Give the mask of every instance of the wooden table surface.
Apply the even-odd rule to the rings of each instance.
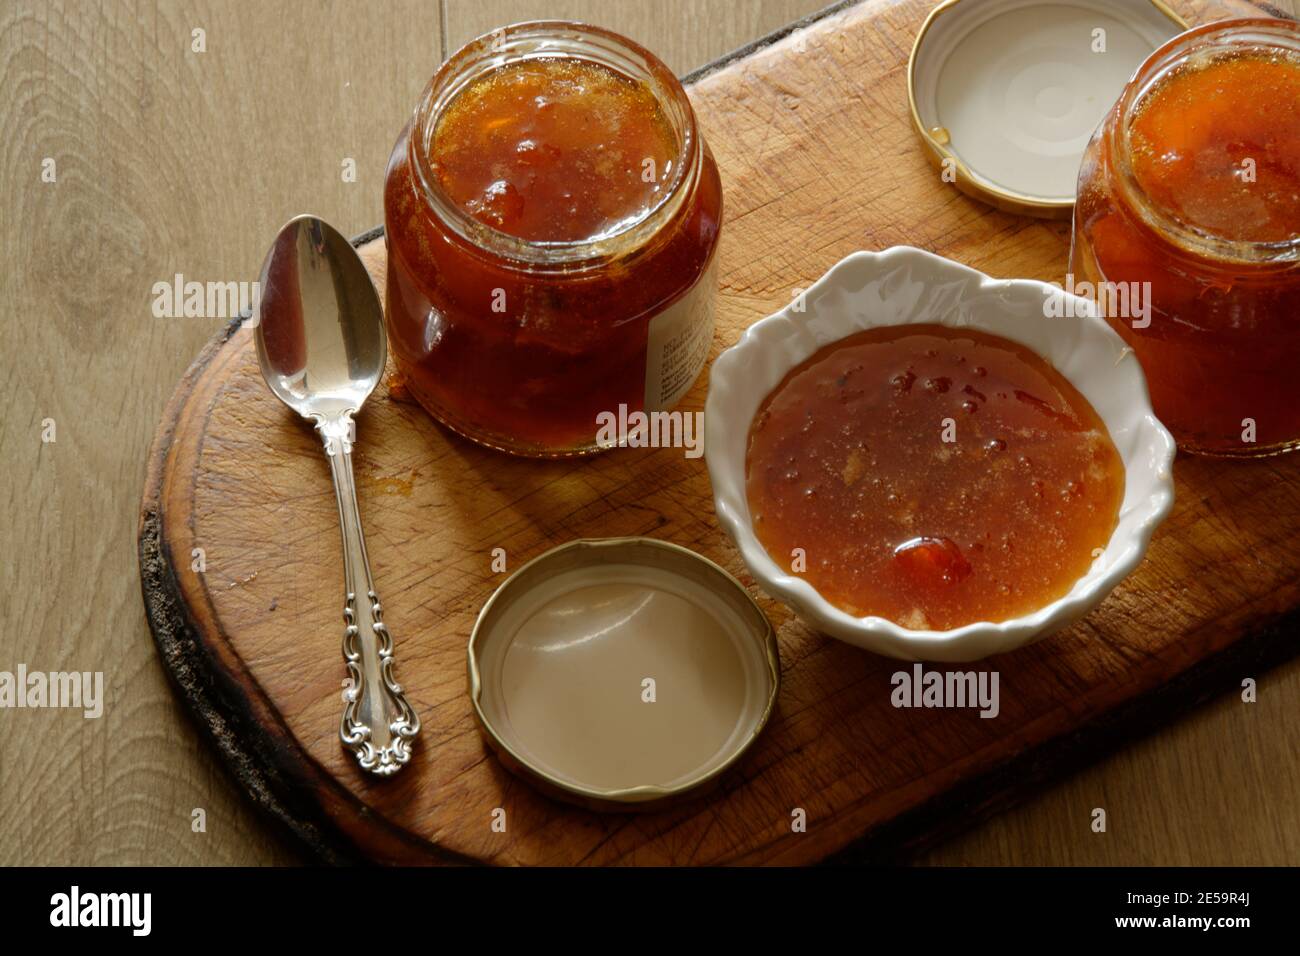
[[[20,0],[0,7],[0,262],[0,296],[7,313],[0,327],[0,375],[9,410],[0,420],[0,543],[0,669],[104,671],[105,714],[94,720],[68,710],[0,709],[0,864],[275,864],[300,860],[226,778],[170,691],[145,623],[134,547],[145,454],[159,415],[179,376],[223,320],[154,318],[152,286],[179,273],[198,281],[255,280],[269,237],[290,214],[311,210],[352,235],[380,223],[383,167],[398,127],[444,53],[501,23],[545,17],[577,18],[609,26],[642,42],[682,73],[820,7],[821,0],[391,0],[380,3],[237,0],[79,3]],[[930,864],[1300,864],[1300,665],[1298,661],[1259,676],[1257,703],[1224,696],[919,858]],[[1108,810],[1107,833],[1089,829],[1094,807]],[[1299,0],[1272,0],[1281,11],[1300,12]],[[207,51],[192,52],[194,31],[202,29]],[[207,828],[195,833],[194,810],[203,809]],[[356,161],[354,183],[341,174],[348,159]],[[55,441],[41,440],[52,419]],[[55,182],[42,181],[52,159]]]

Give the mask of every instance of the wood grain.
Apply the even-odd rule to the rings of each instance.
[[[297,859],[218,768],[170,692],[143,617],[135,559],[135,510],[149,439],[177,379],[220,322],[152,319],[148,311],[149,285],[179,271],[200,280],[253,278],[275,227],[291,213],[308,208],[354,234],[381,220],[378,180],[395,129],[445,47],[437,4],[421,2],[307,4],[264,0],[125,2],[101,5],[24,0],[0,7],[0,120],[6,133],[0,152],[0,297],[10,313],[0,328],[7,413],[0,421],[1,538],[23,556],[0,562],[0,666],[104,669],[108,701],[105,718],[88,722],[57,711],[0,711],[0,863],[277,863]],[[1253,708],[1226,697],[927,856],[930,861],[999,863],[1299,862],[1300,828],[1294,794],[1300,791],[1300,665],[1271,672]],[[663,3],[590,1],[546,8],[609,24],[642,40],[682,72],[820,5],[820,0],[690,0],[673,19]],[[448,0],[447,21],[463,38],[470,14],[491,25],[537,16],[538,9],[509,0]],[[1094,837],[1082,824],[1100,795],[1132,822],[1105,839]],[[204,25],[211,41],[203,60],[187,52],[191,28]],[[345,185],[336,171],[343,155],[358,157],[359,182]],[[329,166],[310,166],[309,144],[331,143]],[[57,158],[59,184],[40,184],[40,159]],[[40,422],[49,416],[58,422],[58,443],[40,444]],[[190,811],[207,809],[207,833],[191,832]],[[363,90],[364,109],[350,108],[341,91]],[[1296,0],[1275,0],[1274,5],[1295,12]]]
[[[0,6],[0,77],[3,81],[2,218],[5,394],[10,402],[0,433],[8,466],[3,470],[4,542],[20,544],[22,558],[2,562],[0,667],[103,670],[108,701],[104,718],[91,722],[54,710],[0,711],[0,861],[93,864],[281,862],[294,858],[228,785],[171,696],[148,638],[134,564],[135,506],[151,433],[175,382],[222,321],[152,317],[151,285],[179,273],[201,281],[252,278],[259,269],[266,237],[292,213],[309,207],[348,230],[360,231],[381,216],[380,182],[396,123],[426,81],[440,48],[437,8],[416,0],[390,3],[382,20],[355,16],[359,6],[271,2],[51,3],[41,0]],[[190,53],[193,29],[206,29],[207,53]],[[191,832],[192,809],[207,810],[207,833]],[[358,182],[342,182],[343,158],[357,159]],[[41,421],[55,419],[57,442],[41,444]],[[56,160],[56,183],[41,183],[42,159]]]
[[[104,718],[87,722],[60,711],[0,711],[0,864],[254,864],[290,862],[299,858],[229,781],[170,691],[146,624],[135,557],[137,502],[150,440],[174,385],[222,321],[154,319],[149,310],[151,285],[179,273],[201,281],[253,279],[275,229],[293,213],[309,209],[354,235],[382,219],[381,180],[391,141],[442,54],[441,6],[426,0],[303,2],[294,0],[118,0],[110,4],[21,0],[0,5],[0,119],[6,132],[0,151],[0,294],[8,313],[0,328],[0,378],[9,404],[1,421],[0,541],[21,543],[23,559],[0,562],[0,666],[104,670],[107,702]],[[696,0],[686,21],[661,24],[657,2],[626,4],[628,23],[688,69],[696,22],[712,19],[709,0]],[[767,0],[749,4],[763,30],[808,12],[822,0]],[[699,62],[753,37],[720,35]],[[344,184],[338,166],[346,155],[358,159],[358,180]],[[56,158],[58,183],[41,184],[41,159]],[[192,29],[207,30],[207,53],[189,53]],[[502,23],[523,18],[507,4],[487,3]],[[57,421],[57,443],[40,443],[41,421]],[[207,810],[207,833],[191,832],[192,809]]]
[[[480,741],[463,688],[464,642],[478,609],[501,579],[490,568],[492,548],[505,548],[513,566],[575,536],[650,534],[693,547],[748,579],[713,520],[704,465],[673,451],[624,451],[587,461],[546,464],[504,458],[450,437],[415,408],[377,394],[360,421],[357,463],[376,579],[384,582],[388,625],[401,643],[401,680],[426,727],[413,765],[393,782],[364,779],[335,740],[339,675],[321,667],[337,646],[339,573],[333,498],[314,436],[265,393],[245,328],[211,346],[174,397],[147,481],[143,545],[148,600],[180,598],[186,617],[156,603],[150,610],[167,662],[255,796],[327,859],[367,858],[390,862],[479,860],[500,863],[801,863],[868,846],[872,856],[944,834],[953,823],[1004,804],[1030,784],[1211,692],[1239,684],[1243,668],[1261,668],[1291,652],[1300,604],[1300,457],[1239,466],[1193,459],[1178,462],[1179,505],[1138,573],[1083,624],[1047,642],[987,663],[1002,674],[1003,713],[987,723],[972,713],[894,711],[888,677],[898,666],[812,634],[776,602],[763,602],[781,637],[783,697],[767,734],[715,796],[679,810],[637,817],[604,817],[548,802],[504,772]],[[722,248],[718,349],[854,248],[917,242],[998,275],[1056,278],[1067,255],[1068,227],[992,213],[942,186],[919,154],[907,121],[900,59],[928,4],[867,0],[705,76],[690,90],[732,202]],[[371,242],[362,252],[382,288],[383,243]],[[812,823],[806,835],[789,832],[791,810],[805,808]],[[186,558],[196,546],[207,552],[207,570],[195,573]],[[498,806],[512,822],[504,835],[489,825]],[[684,402],[689,410],[703,405],[703,380]]]
[[[777,2],[735,2],[731,0],[660,0],[648,3],[637,0],[492,0],[448,0],[443,34],[450,51],[504,23],[535,19],[571,19],[613,29],[655,51],[676,74],[685,75],[696,68],[826,6],[825,2],[803,3]]]

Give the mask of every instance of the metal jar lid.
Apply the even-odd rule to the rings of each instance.
[[[962,192],[1010,212],[1049,218],[1069,218],[1073,206],[1080,163],[1089,140],[1140,65],[1167,40],[1187,29],[1187,25],[1163,0],[1090,0],[1086,3],[1068,3],[1057,0],[945,0],[927,17],[915,41],[908,65],[909,97],[913,123],[932,161]]]
[[[647,537],[573,541],[527,563],[503,582],[482,609],[468,644],[469,693],[484,735],[505,765],[550,795],[597,810],[628,810],[656,807],[699,792],[719,778],[753,744],[773,711],[779,686],[778,648],[773,627],[744,587],[718,565],[683,547]]]

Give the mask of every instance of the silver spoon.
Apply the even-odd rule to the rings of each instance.
[[[312,216],[296,216],[281,229],[266,259],[260,276],[261,295],[254,319],[259,365],[270,390],[299,415],[313,422],[322,439],[331,468],[342,531],[346,597],[343,651],[350,678],[339,735],[365,770],[381,775],[392,775],[408,762],[419,722],[393,675],[392,641],[382,620],[380,602],[374,587],[361,526],[351,459],[355,428],[352,418],[376,385],[385,367],[386,343],[381,305],[370,277],[352,245],[330,225]]]

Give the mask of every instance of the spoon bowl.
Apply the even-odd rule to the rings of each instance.
[[[381,377],[386,361],[386,343],[381,302],[365,267],[349,241],[326,222],[304,214],[289,221],[278,234],[268,254],[260,278],[261,294],[255,320],[257,352],[263,376],[275,395],[304,418],[358,411]]]

